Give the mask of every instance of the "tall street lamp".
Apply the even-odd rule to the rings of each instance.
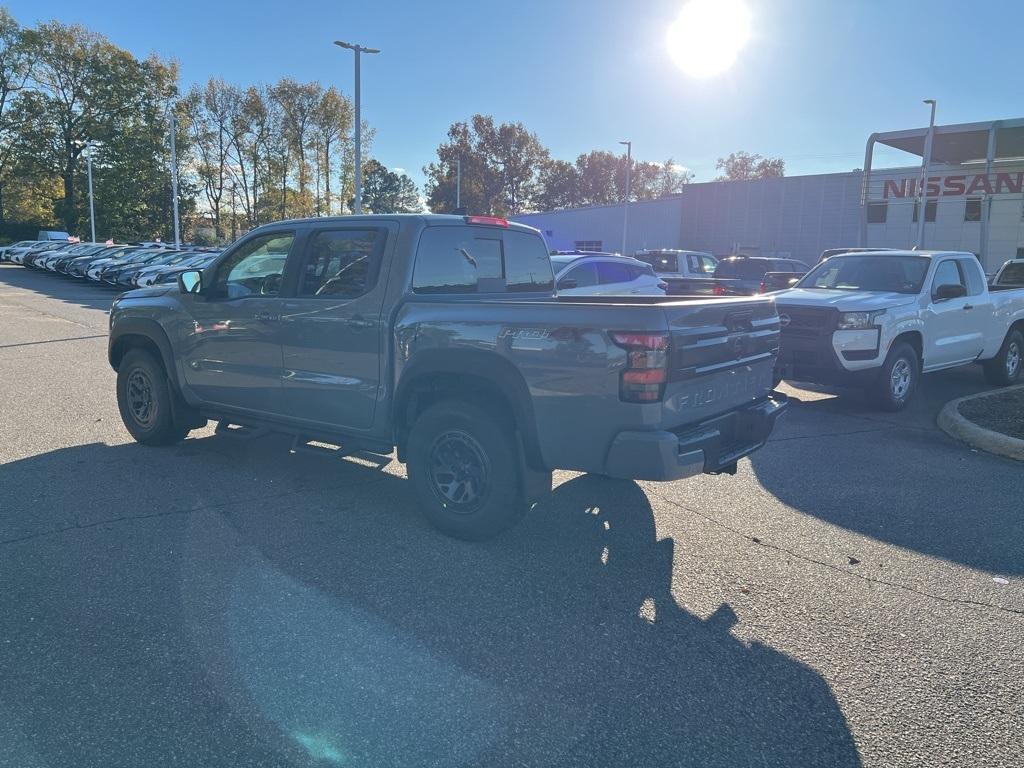
[[[936,100],[932,99],[927,99],[922,102],[931,106],[929,129],[926,136],[918,195],[920,202],[918,206],[918,227],[916,247],[920,250],[924,245],[924,239],[927,202],[926,189],[929,169],[931,158],[935,124]]]
[[[177,120],[173,110],[169,110],[168,115],[170,124],[169,129],[169,134],[171,158],[171,171],[172,193],[173,217],[174,239],[176,249],[180,247],[180,233],[179,214],[178,191],[178,167],[176,155],[176,138]]]
[[[624,201],[622,244],[622,250],[621,255],[626,256],[626,246],[628,222],[628,209],[631,192],[631,141],[620,141],[619,144],[627,146],[626,187]]]
[[[361,110],[360,87],[360,57],[361,53],[375,54],[380,53],[379,49],[370,48],[341,41],[335,41],[334,45],[354,51],[355,57],[355,86],[354,90],[355,102],[355,189],[353,213],[357,215],[361,213],[361,189],[362,185],[361,168]]]
[[[94,140],[90,139],[85,141],[76,140],[74,143],[78,146],[83,147],[87,163],[88,192],[91,230],[91,242],[96,243],[95,222],[93,191],[92,168],[93,153],[96,143]]]

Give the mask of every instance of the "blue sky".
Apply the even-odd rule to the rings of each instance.
[[[389,167],[406,169],[418,183],[450,123],[479,112],[525,123],[557,157],[571,160],[594,147],[619,151],[618,139],[632,139],[636,158],[661,161],[669,157],[694,170],[698,181],[714,178],[716,158],[741,149],[786,159],[788,175],[847,170],[861,166],[868,133],[926,125],[928,114],[922,98],[937,98],[939,124],[1023,116],[1020,45],[1011,31],[1024,28],[1024,2],[996,1],[746,0],[753,17],[753,37],[729,72],[708,80],[692,80],[675,67],[666,52],[665,33],[684,1],[566,0],[559,2],[388,2],[384,0],[274,3],[182,0],[156,5],[95,0],[16,0],[6,5],[23,25],[52,18],[85,24],[141,57],[151,52],[179,60],[185,86],[216,76],[241,84],[291,77],[334,84],[352,94],[352,55],[330,44],[338,37],[383,49],[382,55],[363,58],[363,114],[378,131],[372,154]],[[906,156],[876,157],[876,166],[906,162]]]

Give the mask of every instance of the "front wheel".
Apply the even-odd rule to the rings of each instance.
[[[918,386],[921,373],[921,363],[917,352],[910,344],[900,343],[893,347],[886,359],[874,385],[873,398],[878,407],[883,410],[893,412],[901,410],[909,403]]]
[[[156,446],[171,445],[183,439],[190,430],[175,420],[172,405],[172,393],[161,363],[147,350],[133,349],[127,353],[118,368],[117,387],[117,397],[119,409],[124,425],[135,440],[143,444]]]
[[[452,537],[470,540],[482,540],[491,538],[514,524],[525,510],[520,480],[519,461],[510,432],[479,407],[467,402],[446,401],[431,405],[414,423],[408,441],[408,471],[424,514],[433,525]]]
[[[997,386],[1008,386],[1016,383],[1020,379],[1024,352],[1024,335],[1018,330],[1013,330],[1007,336],[995,357],[985,363],[983,369],[988,382]]]

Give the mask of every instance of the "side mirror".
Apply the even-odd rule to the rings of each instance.
[[[199,270],[189,270],[178,275],[178,283],[180,291],[184,293],[195,294],[200,294],[202,291],[202,272]]]
[[[556,288],[559,290],[572,289],[578,287],[576,279],[566,278],[558,281]]]
[[[948,300],[963,297],[967,295],[966,288],[960,284],[944,284],[937,287],[935,294],[935,299],[940,300]]]

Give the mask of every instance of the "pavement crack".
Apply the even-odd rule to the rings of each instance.
[[[870,576],[850,570],[848,566],[842,567],[795,551],[783,546],[766,542],[763,538],[754,536],[732,526],[716,518],[658,494],[651,494],[660,500],[682,510],[697,516],[758,546],[791,556],[804,562],[824,567],[843,575],[884,586],[892,587],[945,603],[987,608],[1019,616],[1024,616],[1024,609],[1011,608],[968,598],[956,598],[925,591],[909,585]]]
[[[873,433],[891,431],[895,428],[891,426],[855,430],[827,432],[786,437],[770,438],[768,442],[770,443],[813,439]]]
[[[17,343],[0,345],[0,349],[8,349],[12,348],[30,346],[48,344],[59,342],[64,342],[107,338],[107,334],[97,334],[86,336],[52,339],[38,341]]]

